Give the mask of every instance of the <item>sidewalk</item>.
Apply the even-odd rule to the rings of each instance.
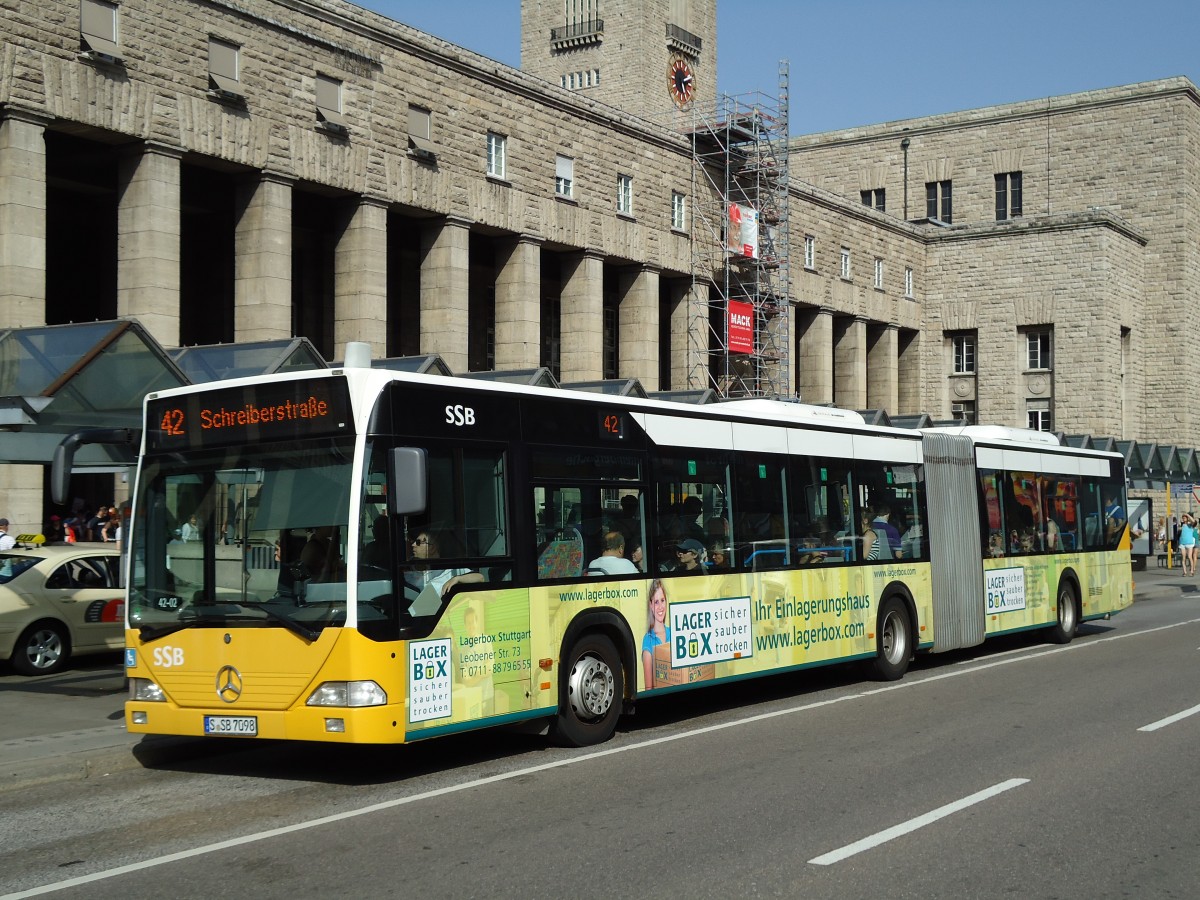
[[[0,675],[0,708],[4,739],[0,743],[0,791],[53,781],[87,779],[162,761],[191,747],[195,753],[203,743],[202,739],[146,737],[127,733],[123,719],[123,706],[126,695],[125,677],[119,656],[80,659],[77,667],[53,676],[28,678],[5,672]]]

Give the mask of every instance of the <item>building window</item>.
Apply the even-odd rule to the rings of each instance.
[[[486,138],[487,160],[487,176],[502,179],[506,178],[506,137],[489,131]]]
[[[118,40],[118,9],[116,5],[102,0],[81,0],[80,13],[80,36],[82,52],[100,55],[119,62],[121,55]]]
[[[913,290],[913,269],[910,267],[906,267],[904,274],[904,297],[911,299],[914,297]]]
[[[1027,400],[1027,427],[1032,430],[1049,432],[1053,430],[1053,425],[1049,399]]]
[[[594,85],[599,87],[600,81],[600,69],[595,69],[597,70],[593,70],[594,74]]]
[[[436,155],[431,139],[431,115],[430,110],[410,104],[408,108],[408,147],[410,151],[419,156],[432,157]]]
[[[672,191],[671,226],[673,230],[680,231],[687,231],[686,206],[686,197],[681,193]]]
[[[933,182],[926,182],[926,190],[927,204],[926,217],[932,219],[937,219],[948,224],[952,223],[952,182],[948,180]]]
[[[810,270],[815,270],[815,237],[806,235],[804,239],[804,268]]]
[[[560,76],[560,84],[562,88],[567,88],[567,76],[564,74]]]
[[[951,412],[952,418],[960,422],[964,425],[973,425],[977,423],[976,414],[976,405],[975,401],[956,401],[951,403]]]
[[[870,190],[863,190],[860,192],[862,204],[875,209],[880,212],[886,212],[886,204],[885,189],[881,188]]]
[[[219,95],[233,99],[242,97],[243,93],[240,81],[239,62],[240,48],[236,45],[210,36],[209,41],[208,68],[209,74],[209,89]]]
[[[342,114],[342,90],[343,84],[341,80],[318,73],[316,77],[316,101],[318,121],[333,130],[346,130],[346,124]]]
[[[573,159],[569,157],[558,155],[556,161],[555,192],[557,196],[567,199],[573,198]]]
[[[842,279],[847,280],[851,279],[851,257],[849,248],[843,247],[841,250],[840,275]]]
[[[1001,221],[1022,216],[1022,172],[1016,172],[995,174],[996,204],[996,220]]]
[[[606,379],[614,379],[618,377],[620,362],[620,354],[619,331],[620,327],[619,300],[614,296],[609,295],[604,298],[602,316],[602,377]]]
[[[617,212],[626,215],[633,216],[633,199],[632,176],[623,174],[618,174],[617,201]]]
[[[952,336],[953,358],[953,374],[959,375],[964,374],[972,375],[976,373],[976,338],[974,333],[968,334],[957,334]]]
[[[1037,369],[1048,370],[1052,368],[1052,332],[1048,329],[1038,329],[1026,332],[1027,360],[1027,368],[1031,370]]]
[[[882,290],[884,286],[884,264],[882,259],[876,258],[874,261],[874,288],[878,290]]]

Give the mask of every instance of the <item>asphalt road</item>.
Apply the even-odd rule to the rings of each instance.
[[[0,792],[0,894],[8,898],[52,893],[67,898],[384,896],[781,897],[1192,897],[1200,893],[1200,832],[1195,749],[1200,739],[1200,594],[1174,572],[1139,576],[1139,603],[1110,622],[1090,623],[1071,646],[1057,647],[1023,636],[920,661],[900,683],[880,684],[847,667],[755,681],[646,702],[610,743],[587,751],[551,748],[538,737],[491,732],[399,748],[346,748],[254,742],[188,743],[189,752],[84,778],[22,781]]]

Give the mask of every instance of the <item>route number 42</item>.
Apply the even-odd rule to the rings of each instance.
[[[181,409],[176,408],[174,409],[168,409],[164,414],[160,426],[162,431],[166,434],[174,436],[184,435],[185,431],[183,427],[184,415]]]

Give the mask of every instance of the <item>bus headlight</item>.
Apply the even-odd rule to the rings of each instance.
[[[165,702],[166,698],[162,688],[151,680],[142,678],[129,678],[129,696],[131,700],[154,702]]]
[[[307,705],[325,707],[361,707],[383,705],[387,703],[387,693],[374,681],[324,682],[308,698]]]

